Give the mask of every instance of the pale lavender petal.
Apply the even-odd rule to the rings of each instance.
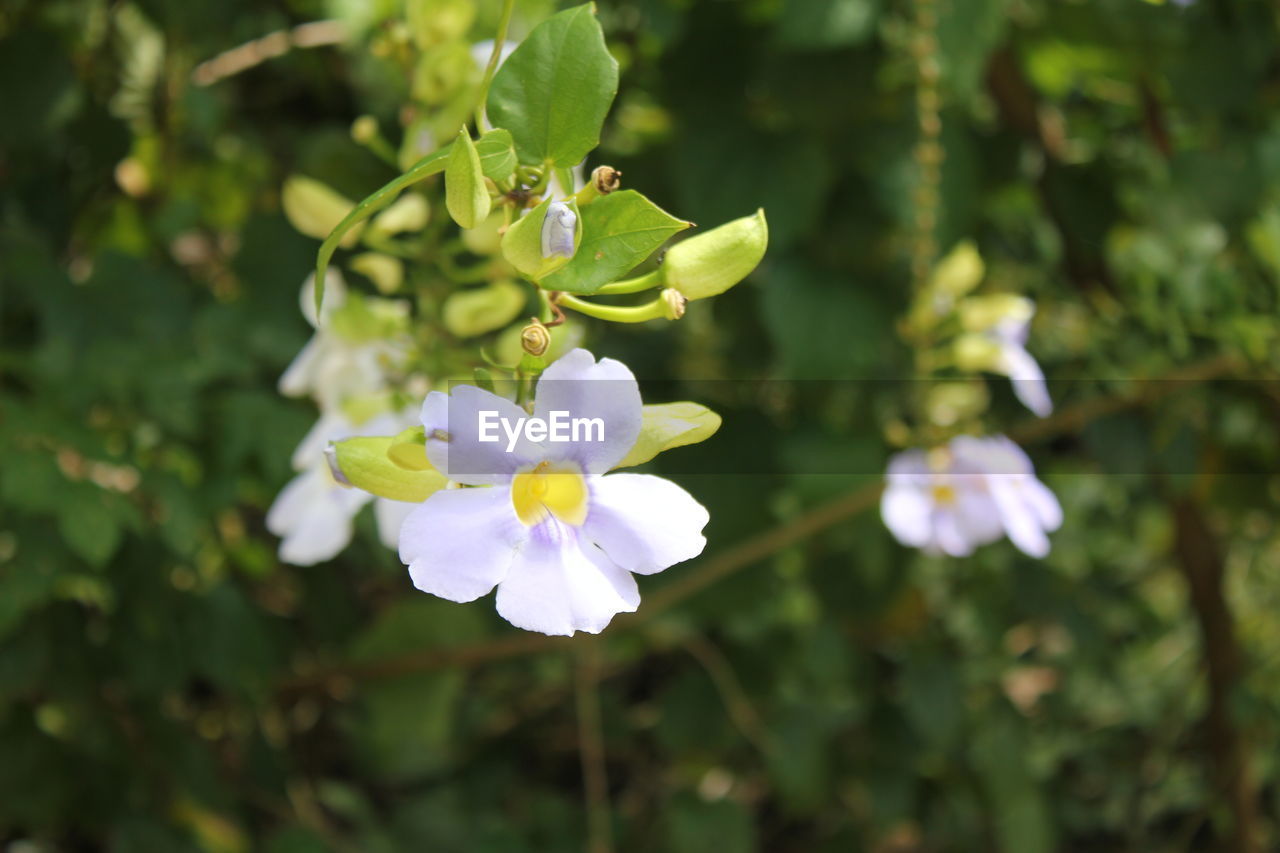
[[[497,610],[502,617],[517,627],[550,635],[571,635],[576,631],[599,633],[618,612],[635,612],[641,598],[632,574],[613,563],[598,547],[578,540],[573,530],[551,521],[539,526],[527,541],[498,587]]]
[[[912,547],[923,548],[933,539],[932,525],[933,503],[926,490],[907,483],[890,481],[881,498],[881,515],[886,527],[899,542]]]
[[[581,531],[582,538],[598,545],[613,562],[630,571],[642,574],[652,574],[699,555],[707,543],[701,531],[710,518],[707,510],[682,488],[663,478],[643,474],[617,473],[590,479],[590,510]]]
[[[553,412],[567,412],[571,418],[599,419],[602,430],[585,430],[592,440],[570,444],[548,445],[548,450],[561,458],[571,458],[577,461],[588,474],[603,474],[626,456],[638,438],[642,420],[642,403],[638,385],[632,372],[621,362],[606,358],[597,363],[591,352],[576,348],[560,358],[544,371],[537,384],[535,414],[547,420]]]
[[[962,528],[956,513],[948,508],[935,510],[933,525],[936,544],[939,549],[946,554],[953,557],[963,557],[971,554],[975,543],[971,542]]]
[[[1009,538],[1015,546],[1029,556],[1042,558],[1049,553],[1050,543],[1038,518],[1030,506],[1023,500],[1018,487],[1018,477],[1009,475],[994,475],[990,480],[990,491],[998,509],[1001,521]]]
[[[454,602],[468,602],[486,594],[506,576],[518,549],[527,532],[515,515],[507,488],[448,489],[437,492],[411,511],[400,528],[399,557],[408,567],[413,583],[420,590]]]
[[[523,429],[510,453],[507,427],[515,431],[529,414],[510,401],[475,386],[458,384],[449,394],[436,391],[430,392],[424,402],[421,415],[426,435],[426,453],[434,467],[454,481],[470,485],[498,484],[508,482],[517,469],[542,457],[542,450],[523,439]],[[481,441],[482,435],[493,440]],[[482,433],[482,423],[488,424]]]
[[[979,481],[977,477],[962,476],[955,478],[961,482],[956,489],[956,502],[951,508],[954,513],[958,529],[968,542],[975,546],[988,544],[997,540],[1003,535],[1004,531],[996,506],[984,489],[979,489]]]

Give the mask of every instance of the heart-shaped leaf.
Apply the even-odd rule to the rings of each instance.
[[[671,236],[689,227],[691,223],[674,218],[636,191],[626,190],[602,197],[581,208],[579,219],[582,231],[581,239],[574,257],[561,269],[544,277],[541,283],[547,289],[583,294],[593,293],[606,284],[624,275],[647,258]]]
[[[618,65],[605,46],[603,34],[594,13],[594,4],[589,3],[560,12],[536,27],[500,68],[491,83],[485,111],[493,125],[510,131],[522,163],[551,162],[554,166],[576,166],[599,142],[601,127],[618,88]]]

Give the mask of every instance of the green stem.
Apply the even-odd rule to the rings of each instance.
[[[626,323],[637,323],[666,317],[667,305],[661,298],[638,306],[608,306],[585,301],[569,294],[562,293],[557,301],[560,306],[573,309],[588,316],[613,322]]]
[[[658,268],[638,277],[606,284],[597,291],[598,294],[610,295],[634,293],[662,286],[664,282],[662,273]]]
[[[480,88],[474,112],[476,129],[478,134],[482,134],[484,130],[484,112],[489,88],[497,68],[506,37],[514,6],[515,0],[504,0],[503,6],[493,47]]]

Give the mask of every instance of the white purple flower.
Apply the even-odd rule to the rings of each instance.
[[[335,410],[346,400],[353,396],[375,392],[387,387],[388,366],[403,360],[409,342],[401,336],[372,336],[363,340],[351,340],[335,328],[334,319],[347,301],[345,282],[339,272],[331,270],[327,274],[322,322],[318,322],[314,306],[314,274],[304,282],[300,296],[301,312],[316,331],[279,379],[278,388],[281,394],[293,397],[311,395],[325,413]],[[392,300],[367,300],[367,302],[386,313],[399,310],[399,304]]]
[[[548,634],[571,635],[578,630],[598,634],[618,612],[633,612],[641,600],[633,574],[652,574],[702,553],[708,512],[679,486],[655,476],[627,473],[605,474],[623,459],[635,443],[641,429],[642,407],[637,381],[625,365],[576,348],[548,367],[538,382],[533,417],[548,420],[558,411],[574,418],[599,419],[604,428],[568,441],[532,440],[528,432],[512,441],[481,441],[480,424],[494,416],[513,425],[530,414],[511,402],[474,386],[458,386],[451,394],[429,393],[422,410],[428,456],[434,466],[452,480],[473,487],[438,491],[412,511],[400,531],[400,554],[417,589],[457,602],[473,601],[497,587],[497,612],[517,627]]]
[[[929,450],[910,450],[893,456],[888,469],[886,488],[881,501],[882,518],[892,534],[905,545],[957,557],[970,555],[976,547],[993,542],[1005,534],[1023,552],[1038,559],[1049,554],[1050,545],[1047,534],[1062,525],[1062,511],[1054,494],[1036,478],[1031,461],[1021,449],[1005,436],[981,438],[960,436],[944,447]]]

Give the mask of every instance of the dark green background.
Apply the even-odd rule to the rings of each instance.
[[[1059,405],[1080,413],[1027,447],[1067,513],[1048,560],[1032,561],[1002,542],[967,560],[930,560],[893,543],[873,508],[778,551],[760,549],[736,571],[643,623],[619,622],[596,645],[614,841],[618,851],[1254,851],[1277,844],[1280,657],[1276,346],[1280,264],[1280,57],[1276,7],[1260,0],[1202,0],[1186,8],[1128,0],[939,0],[945,150],[940,244],[974,238],[997,287],[1031,295],[1040,308],[1029,346],[1055,378]],[[582,849],[586,832],[573,673],[582,638],[511,659],[471,656],[525,641],[483,601],[463,607],[419,595],[363,516],[355,544],[334,562],[304,569],[279,564],[262,520],[315,409],[277,396],[274,382],[307,337],[296,294],[318,247],[286,223],[277,198],[285,175],[302,171],[358,199],[395,175],[348,138],[351,119],[372,112],[392,128],[405,92],[361,47],[296,50],[208,88],[189,83],[194,64],[266,32],[334,14],[306,0],[10,0],[0,10],[0,843],[30,840],[38,851],[556,851]],[[596,155],[661,205],[705,226],[767,208],[771,253],[750,281],[659,329],[593,328],[588,344],[724,413],[722,433],[696,450],[672,451],[655,469],[680,472],[682,452],[711,474],[674,477],[712,510],[706,556],[640,582],[647,600],[741,542],[874,478],[787,472],[880,471],[890,452],[882,431],[908,403],[898,383],[853,382],[758,398],[696,379],[901,379],[913,361],[894,328],[907,303],[915,122],[908,4],[861,0],[600,0],[600,21],[622,65],[621,90]],[[1112,411],[1088,403],[1207,360],[1221,381],[1181,385],[1155,403]],[[461,649],[467,664],[380,677],[296,682],[316,668],[393,659],[431,663]],[[131,198],[116,186],[116,164],[141,150],[158,165],[149,193]],[[993,430],[1027,421],[1002,381],[991,382]],[[516,28],[525,33],[547,5],[520,0]],[[491,33],[497,5],[485,3],[473,37]]]

